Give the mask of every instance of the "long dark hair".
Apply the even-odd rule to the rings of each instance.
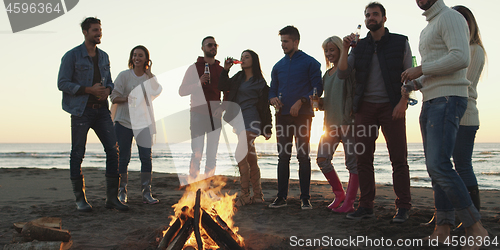
[[[263,77],[261,69],[259,57],[257,53],[252,50],[247,49],[242,52],[242,54],[246,52],[247,52],[251,55],[252,59],[252,71],[254,80],[264,79],[263,78]]]
[[[135,66],[133,62],[133,54],[135,49],[140,49],[144,51],[146,59],[144,66],[144,71],[146,70],[148,66],[151,66],[152,62],[150,59],[150,55],[148,50],[145,46],[141,45],[138,45],[132,49],[130,53],[128,65],[130,69],[133,69]]]

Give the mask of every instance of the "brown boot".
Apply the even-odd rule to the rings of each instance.
[[[238,163],[238,165],[240,173],[240,177],[241,191],[237,201],[235,205],[237,206],[241,206],[251,204],[250,191],[249,193],[250,175],[249,166],[247,161],[246,160],[246,156],[243,160]]]
[[[264,201],[261,184],[261,177],[260,170],[259,166],[258,166],[255,161],[255,164],[250,164],[250,181],[252,184],[253,194],[252,199],[252,203],[263,203]]]

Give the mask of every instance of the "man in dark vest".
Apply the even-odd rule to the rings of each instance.
[[[380,3],[372,2],[365,7],[365,24],[370,31],[365,38],[357,41],[354,34],[344,37],[343,42],[344,49],[341,54],[339,62],[339,79],[347,78],[352,70],[356,70],[356,87],[353,108],[355,114],[356,142],[356,151],[360,188],[359,204],[356,211],[347,215],[347,218],[357,220],[374,217],[375,181],[373,161],[374,161],[375,142],[378,136],[380,126],[385,138],[393,170],[393,187],[397,197],[395,201],[397,212],[391,222],[400,223],[407,221],[411,203],[409,168],[407,161],[407,146],[405,122],[405,113],[407,106],[407,97],[401,95],[401,73],[412,66],[412,56],[407,37],[402,35],[391,33],[384,26],[387,19],[385,9]],[[348,48],[354,44],[351,54],[347,55]]]

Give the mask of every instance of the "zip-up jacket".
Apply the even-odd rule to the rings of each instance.
[[[313,95],[313,88],[316,88],[318,96],[321,96],[323,90],[321,76],[320,63],[312,57],[300,50],[294,53],[292,57],[286,55],[274,65],[271,75],[272,79],[270,84],[269,99],[281,96],[281,101],[284,105],[281,109],[281,115],[289,115],[291,107],[299,100],[303,97],[307,98],[308,102],[304,103],[299,111],[299,114],[314,116],[314,113],[309,102],[309,96]]]

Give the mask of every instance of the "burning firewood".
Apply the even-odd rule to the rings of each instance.
[[[198,250],[203,250],[203,242],[201,238],[200,227],[200,218],[201,204],[200,206],[201,198],[201,189],[198,189],[196,193],[196,197],[194,209],[194,229],[195,237],[197,242],[198,248]]]
[[[177,235],[172,242],[168,245],[167,250],[182,250],[184,246],[186,241],[189,237],[193,231],[193,218],[188,218],[184,225],[182,227],[179,231]]]
[[[210,237],[217,243],[219,247],[223,248],[230,250],[244,250],[233,237],[233,235],[226,230],[221,227],[218,223],[214,221],[210,215],[204,210],[202,208],[202,213],[201,220],[203,227]]]
[[[173,205],[175,216],[170,223],[174,222],[171,227],[167,230],[158,247],[159,250],[172,249],[195,249],[202,250],[206,247],[212,249],[218,246],[218,249],[239,250],[244,246],[243,238],[237,234],[238,228],[234,227],[232,217],[234,214],[234,199],[236,195],[223,194],[221,190],[226,184],[223,179],[214,177],[209,180],[200,181],[193,183],[186,188],[186,192],[177,204]],[[204,209],[210,209],[210,214],[205,211]],[[220,215],[216,210],[224,212]]]
[[[46,241],[60,241],[67,242],[70,240],[71,236],[68,230],[53,228],[41,225],[34,222],[27,222],[23,227],[21,233],[23,237],[28,238],[33,240]]]
[[[161,241],[157,249],[160,250],[165,250],[169,244],[170,242],[175,236],[179,230],[181,226],[181,221],[178,217],[177,219],[168,229]]]

